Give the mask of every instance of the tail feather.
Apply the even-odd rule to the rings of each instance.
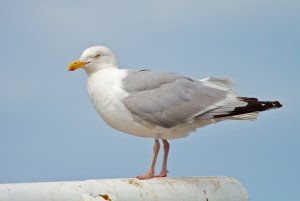
[[[214,115],[214,118],[218,118],[236,116],[251,113],[255,113],[271,109],[279,108],[282,107],[282,106],[279,101],[259,101],[258,99],[254,98],[242,97],[238,97],[239,100],[247,103],[247,105],[241,107],[237,107],[233,109],[235,110],[229,112],[226,114]]]

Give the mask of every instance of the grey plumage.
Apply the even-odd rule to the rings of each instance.
[[[123,81],[124,88],[130,95],[123,100],[123,102],[127,109],[135,116],[153,124],[168,128],[173,127],[179,124],[192,123],[197,119],[201,118],[201,115],[205,115],[209,112],[219,108],[218,103],[226,99],[227,96],[232,93],[231,87],[232,83],[229,79],[221,77],[215,77],[209,78],[206,82],[185,77],[169,73],[158,73],[146,70],[140,71],[131,71]],[[212,86],[206,84],[208,81]],[[238,105],[242,103],[237,101]],[[222,113],[226,112],[225,108]]]

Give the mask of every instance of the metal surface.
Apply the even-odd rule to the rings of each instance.
[[[55,182],[29,183],[0,184],[0,201],[105,201],[103,200],[110,201],[140,201],[144,200],[159,201],[229,201],[248,201],[248,195],[245,189],[240,182],[233,178],[229,177],[176,177],[174,178],[155,178],[147,180],[139,180],[134,178],[122,179],[106,179],[79,181]]]

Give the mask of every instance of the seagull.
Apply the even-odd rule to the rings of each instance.
[[[167,165],[169,149],[170,145],[168,140],[186,137],[190,132],[194,131],[198,128],[226,120],[255,120],[259,112],[275,108],[280,108],[282,105],[277,101],[260,101],[256,98],[242,97],[237,96],[233,89],[233,83],[229,78],[220,76],[215,76],[202,79],[195,79],[173,73],[168,73],[156,72],[146,69],[139,70],[127,69],[119,69],[117,63],[115,56],[109,48],[102,46],[93,46],[84,50],[79,60],[74,61],[69,64],[68,70],[73,71],[80,69],[84,69],[87,75],[87,91],[97,111],[104,121],[111,127],[120,131],[136,136],[154,139],[153,156],[149,171],[137,177],[139,179],[149,179],[153,177],[166,177],[168,173]],[[160,173],[155,175],[155,166],[160,147],[160,141],[162,141],[164,150],[162,166]]]

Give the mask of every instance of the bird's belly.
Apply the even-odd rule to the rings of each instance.
[[[104,121],[111,127],[117,130],[133,135],[141,137],[151,138],[166,139],[174,139],[186,137],[190,132],[197,129],[187,125],[180,125],[175,127],[169,128],[164,128],[159,126],[155,126],[151,128],[145,126],[135,121],[127,109],[127,108],[119,106],[112,104],[105,107],[96,107],[98,112]]]
[[[89,91],[91,99],[97,111],[104,121],[111,127],[120,131],[130,134],[142,137],[155,137],[152,130],[134,121],[134,120],[127,108],[121,103],[122,97],[126,97],[127,94],[123,93],[118,93],[118,98],[112,93],[106,93],[106,90],[96,91]]]
[[[174,127],[169,128],[165,128],[157,125],[150,126],[146,126],[136,121],[135,120],[130,112],[124,105],[121,101],[120,93],[118,98],[114,97],[110,95],[111,96],[92,96],[92,101],[97,111],[104,121],[111,127],[117,130],[133,135],[141,137],[153,138],[164,139],[176,139],[185,137],[191,132],[198,128],[215,122],[212,120],[205,122],[199,122],[194,126],[190,124],[184,124],[178,125]]]
[[[108,104],[105,106],[97,106],[95,103],[95,106],[98,112],[104,121],[111,127],[120,131],[130,134],[142,137],[155,137],[154,130],[146,127],[134,121],[134,120],[129,112],[126,107],[121,104],[123,103],[118,103],[120,104]]]

